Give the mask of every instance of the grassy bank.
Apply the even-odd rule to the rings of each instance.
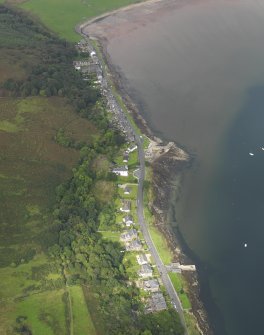
[[[188,296],[188,289],[186,281],[184,279],[181,274],[175,273],[169,273],[169,276],[172,282],[175,289],[178,294],[182,304],[183,309],[189,309],[191,308],[191,304],[189,299]]]
[[[78,41],[80,36],[74,32],[74,27],[79,23],[107,12],[138,2],[137,0],[86,0],[29,0],[22,2],[21,7],[29,11],[40,18],[44,24],[65,39],[72,41]]]

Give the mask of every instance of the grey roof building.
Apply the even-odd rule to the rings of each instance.
[[[124,212],[129,213],[131,209],[131,201],[127,200],[123,200],[122,203],[122,207],[121,205],[120,211]]]
[[[124,194],[126,194],[127,195],[131,193],[131,188],[126,186],[124,189]]]
[[[121,234],[120,239],[125,242],[133,240],[133,239],[137,238],[137,230],[133,229],[130,230],[125,232]]]
[[[152,292],[158,292],[159,290],[159,284],[157,279],[151,279],[147,280],[143,282],[143,286],[144,290]]]
[[[142,268],[138,271],[139,276],[143,277],[144,278],[150,277],[154,274],[153,273],[151,266],[148,264],[144,264],[140,267]]]
[[[167,305],[164,297],[162,293],[158,292],[153,294],[148,301],[148,303],[146,307],[146,312],[149,313],[157,311],[161,311],[162,310],[167,309]]]
[[[136,240],[133,240],[130,242],[126,244],[126,250],[129,251],[138,251],[142,249],[142,245],[140,241],[138,239],[134,239]]]

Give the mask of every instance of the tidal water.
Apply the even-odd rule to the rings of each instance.
[[[108,51],[114,64],[118,66],[127,80],[127,88],[153,130],[164,139],[173,140],[191,153],[194,158],[193,166],[184,173],[180,199],[174,204],[176,221],[185,241],[199,263],[200,272],[202,277],[203,297],[217,335],[233,335],[264,334],[264,149],[264,102],[264,1],[260,0],[207,0],[194,2],[171,11],[152,22],[131,31],[127,35],[111,39],[108,46]]]

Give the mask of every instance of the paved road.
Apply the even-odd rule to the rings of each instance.
[[[185,328],[185,334],[187,335],[187,331],[182,307],[180,300],[168,275],[167,270],[160,257],[155,246],[148,229],[146,223],[144,219],[143,196],[143,187],[145,176],[145,157],[142,140],[141,140],[140,136],[135,133],[136,142],[138,146],[138,152],[140,168],[140,174],[138,186],[137,202],[137,208],[138,220],[145,240],[159,272],[167,292],[170,297],[172,302],[176,308],[180,317],[182,323]]]
[[[162,279],[165,288],[170,298],[180,317],[182,324],[185,329],[185,335],[188,335],[181,303],[167,272],[167,270],[162,261],[159,255],[152,239],[148,230],[144,217],[143,187],[145,176],[145,155],[143,145],[143,140],[128,119],[128,122],[134,134],[135,140],[138,148],[139,166],[140,164],[139,171],[138,187],[137,200],[137,208],[138,222],[150,252],[156,265]],[[85,25],[76,26],[76,31],[87,39],[89,37],[82,32]],[[123,117],[126,117],[125,113]]]

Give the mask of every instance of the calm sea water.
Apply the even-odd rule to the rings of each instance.
[[[264,152],[260,147],[264,147],[264,1],[260,0],[212,1],[208,0],[173,11],[152,23],[131,32],[125,37],[117,37],[111,40],[108,49],[114,63],[118,65],[128,81],[128,88],[152,128],[164,138],[176,141],[195,156],[193,167],[184,174],[181,198],[175,205],[176,220],[180,230],[188,246],[199,260],[202,276],[207,281],[203,296],[218,335],[233,335],[264,334],[263,318],[264,306]],[[249,151],[255,155],[250,157]]]

